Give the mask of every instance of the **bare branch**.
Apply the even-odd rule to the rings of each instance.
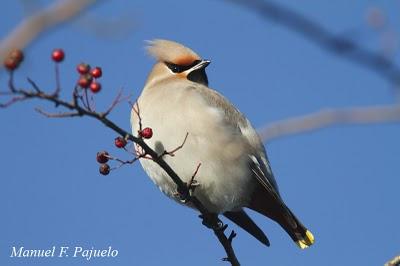
[[[114,100],[113,101],[110,106],[103,114],[105,116],[106,116],[120,103],[126,100],[130,99],[131,95],[130,95],[123,97],[122,96],[123,90],[121,89],[118,93]]]
[[[7,37],[0,42],[0,62],[2,62],[10,51],[15,48],[23,49],[25,47],[44,31],[56,26],[69,20],[73,17],[80,13],[80,12],[96,2],[96,0],[60,0],[47,8],[36,13],[21,22],[11,33],[6,35]]]
[[[200,168],[201,167],[201,163],[199,163],[196,168],[196,169],[191,178],[191,179],[188,184],[189,188],[193,187],[197,182],[195,179],[196,175],[197,175]]]
[[[27,80],[31,85],[37,93],[42,93],[42,92],[39,88],[35,82],[28,77]]]
[[[256,13],[265,19],[281,25],[301,35],[305,38],[313,42],[322,48],[341,57],[349,60],[360,65],[371,69],[392,83],[398,85],[400,82],[400,68],[392,61],[383,55],[369,51],[344,36],[340,36],[332,33],[315,21],[277,3],[265,0],[226,0],[245,7]]]
[[[201,166],[201,163],[199,163],[196,168],[196,169],[191,178],[187,184],[187,189],[188,187],[189,192],[192,195],[196,187],[200,185],[195,178]],[[184,203],[188,203],[190,198],[189,195],[186,195],[186,197],[182,197],[184,196],[184,193],[180,191],[179,192],[179,187],[175,196],[179,197],[181,202]]]
[[[139,131],[140,132],[142,131],[142,127],[143,127],[142,123],[142,119],[140,115],[140,109],[138,101],[138,99],[136,99],[135,103],[128,102],[130,103],[132,109],[138,117]]]
[[[11,99],[4,103],[0,103],[0,108],[6,108],[18,102],[19,102],[23,101],[27,99],[27,97],[23,96],[15,96],[11,98]]]
[[[335,125],[344,124],[367,124],[378,123],[395,122],[400,121],[400,105],[384,105],[380,106],[357,107],[338,109],[324,109],[307,115],[286,119],[269,124],[259,130],[259,133],[263,141],[268,142],[274,139],[290,135],[294,135],[317,130]]]
[[[228,238],[227,239],[224,233],[228,225],[223,225],[220,230],[214,230],[214,232],[217,237],[222,244],[228,256],[225,258],[223,258],[223,262],[224,261],[230,262],[232,266],[239,266],[240,264],[236,256],[232,247],[232,243],[233,239],[236,235],[234,232],[233,230]]]
[[[181,145],[180,145],[174,149],[170,151],[165,150],[160,156],[161,156],[161,157],[166,155],[173,156],[171,157],[175,156],[175,152],[176,152],[181,149],[182,149],[185,144],[188,137],[189,133],[187,132],[183,141]]]
[[[42,91],[32,80],[28,79],[29,83],[36,89],[32,91],[21,89],[16,89],[13,84],[12,73],[10,73],[10,80],[9,84],[12,96],[14,96],[4,107],[8,106],[12,103],[28,99],[40,99],[54,103],[56,107],[63,107],[73,112],[55,113],[57,114],[48,113],[38,108],[35,110],[47,117],[68,117],[87,116],[97,120],[120,135],[125,139],[133,142],[143,151],[130,161],[125,161],[114,158],[113,159],[118,161],[122,165],[132,163],[141,158],[151,159],[163,169],[170,177],[177,186],[177,190],[180,194],[180,198],[184,198],[198,210],[203,218],[203,224],[208,226],[218,238],[220,242],[223,246],[227,254],[227,261],[236,266],[240,265],[235,255],[232,245],[232,239],[229,239],[221,228],[226,228],[218,218],[218,215],[209,212],[199,200],[194,196],[190,194],[191,186],[188,186],[164,160],[163,156],[159,156],[156,152],[146,144],[143,138],[134,136],[121,128],[106,117],[103,113],[95,111],[88,106],[80,106],[77,100],[82,95],[78,95],[77,88],[74,88],[73,98],[71,102],[64,101],[58,97],[58,93],[48,94]],[[182,148],[187,138],[187,133],[184,141],[179,147],[173,150],[171,154]],[[192,178],[194,178],[200,166],[199,164]],[[118,95],[114,102],[118,102],[120,98]],[[135,112],[140,115],[139,110],[134,108]],[[103,163],[102,166],[110,167]],[[107,173],[112,169],[107,168]]]

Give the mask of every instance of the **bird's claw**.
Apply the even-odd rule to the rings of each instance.
[[[223,224],[223,222],[222,221],[218,219],[218,216],[213,214],[214,215],[209,215],[205,216],[203,215],[199,215],[199,219],[200,217],[202,220],[202,224],[207,227],[214,230],[220,230],[225,231],[228,226],[228,225]]]
[[[194,191],[196,187],[200,186],[200,183],[196,181],[198,180],[193,179],[192,178],[188,184],[186,184],[187,190],[185,191],[179,191],[179,188],[178,191],[174,193],[174,196],[179,199],[180,202],[184,204],[188,203],[193,195]]]

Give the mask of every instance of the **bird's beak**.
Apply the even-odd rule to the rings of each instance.
[[[197,70],[206,68],[211,62],[212,61],[207,60],[203,60],[201,61],[197,64],[191,68],[189,72],[191,72]]]

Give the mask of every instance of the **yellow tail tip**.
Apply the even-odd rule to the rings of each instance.
[[[296,244],[302,249],[308,248],[310,246],[314,243],[314,238],[313,234],[309,231],[307,230],[304,238],[297,241]]]

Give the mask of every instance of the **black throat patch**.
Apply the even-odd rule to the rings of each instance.
[[[195,70],[191,72],[187,75],[187,79],[194,82],[199,83],[203,85],[208,86],[208,79],[204,68],[200,68],[202,69]]]

